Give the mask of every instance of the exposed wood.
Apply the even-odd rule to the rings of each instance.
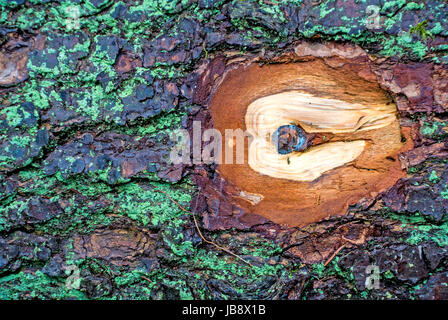
[[[272,95],[258,99],[249,105],[245,117],[246,128],[255,138],[254,142],[250,144],[248,159],[250,167],[257,172],[278,178],[300,181],[313,181],[325,172],[355,160],[363,151],[366,145],[364,140],[336,142],[330,142],[320,146],[316,146],[304,152],[296,152],[286,155],[279,154],[276,145],[270,138],[278,127],[292,123],[298,124],[308,132],[354,133],[360,131],[379,129],[392,124],[397,121],[396,116],[396,108],[394,104],[373,104],[365,105],[348,103],[340,100],[320,98],[313,95],[295,91],[291,91]]]
[[[255,64],[239,67],[227,72],[218,88],[214,91],[210,106],[215,128],[225,134],[225,129],[245,129],[255,138],[253,144],[246,143],[244,164],[222,164],[217,168],[223,178],[241,191],[234,194],[235,203],[246,210],[263,216],[277,223],[293,226],[302,226],[335,215],[344,215],[347,207],[365,197],[371,197],[393,185],[399,178],[405,175],[397,159],[397,154],[412,146],[411,139],[401,139],[408,136],[408,128],[401,129],[396,116],[396,106],[374,80],[366,65],[341,58],[340,68],[329,67],[322,59],[311,59],[305,62],[259,66]],[[291,123],[299,125],[308,133],[329,136],[303,152],[295,152],[285,155],[279,154],[269,137],[279,126]],[[261,201],[255,202],[240,195],[257,194]]]

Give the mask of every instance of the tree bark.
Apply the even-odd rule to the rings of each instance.
[[[225,0],[149,1],[72,0],[69,6],[53,0],[0,0],[0,299],[62,298],[124,299],[447,299],[448,231],[447,111],[448,107],[447,2],[442,0],[389,2],[379,5],[377,1],[229,1]],[[309,149],[340,143],[331,152],[343,160],[317,171],[317,177],[288,179],[284,176],[314,162],[296,164],[294,156],[277,167],[281,174],[266,174],[266,164],[220,165],[194,162],[174,164],[168,160],[177,143],[171,136],[180,128],[193,134],[193,121],[200,121],[202,129],[247,129],[260,123],[245,117],[250,102],[287,91],[312,95],[314,106],[332,99],[346,106],[363,105],[364,110],[344,114],[348,130],[329,126],[331,115],[305,112],[290,118],[310,136]],[[394,108],[389,122],[376,119],[376,108]],[[379,288],[369,286],[369,270],[379,270]],[[344,158],[353,149],[347,140],[364,142],[361,151]],[[372,124],[371,130],[358,130]]]

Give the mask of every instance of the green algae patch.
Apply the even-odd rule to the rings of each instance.
[[[387,218],[401,222],[401,227],[408,232],[408,236],[404,240],[411,245],[417,245],[425,241],[431,241],[442,247],[448,246],[448,240],[447,236],[448,232],[448,219],[445,218],[436,224],[432,223],[424,216],[419,213],[417,213],[410,215],[405,215],[394,213],[390,211],[386,211],[385,216]]]
[[[0,300],[33,299],[41,299],[45,300],[49,299],[53,300],[68,299],[86,299],[85,295],[79,291],[66,289],[65,282],[52,279],[44,274],[40,271],[32,272],[21,272],[3,277],[0,277]]]

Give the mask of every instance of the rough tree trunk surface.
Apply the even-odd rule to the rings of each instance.
[[[241,298],[246,299],[448,299],[448,143],[448,30],[448,5],[447,1],[299,0],[152,0],[130,1],[92,0],[0,0],[0,299],[62,298],[123,299]],[[371,154],[379,159],[341,167],[311,183],[263,176],[246,166],[230,167],[203,164],[173,165],[167,161],[174,142],[169,138],[176,129],[192,130],[194,120],[200,120],[202,129],[244,126],[245,100],[275,94],[275,71],[271,88],[259,83],[248,90],[252,71],[256,81],[263,82],[262,72],[285,70],[278,77],[287,77],[292,68],[307,69],[323,86],[321,91],[308,93],[330,99],[333,91],[347,98],[354,91],[353,104],[379,96],[378,104],[392,104],[398,110],[394,127],[356,132],[355,139],[368,141]],[[229,95],[229,112],[215,118],[213,104],[227,102],[218,96],[232,70],[238,70],[231,80],[241,78],[240,95]],[[205,237],[245,259],[250,265],[201,239],[191,214],[182,210],[177,204],[195,213]],[[379,288],[366,288],[367,268],[373,264],[379,268]],[[249,186],[265,181],[262,200]],[[312,217],[294,224],[293,215]],[[324,88],[331,77],[339,88]],[[81,282],[70,282],[78,271]],[[300,188],[287,187],[300,182]],[[246,174],[254,180],[241,179]]]

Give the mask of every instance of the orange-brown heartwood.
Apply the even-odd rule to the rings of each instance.
[[[210,110],[215,127],[224,137],[225,129],[239,129],[252,131],[257,125],[257,117],[251,117],[253,109],[248,116],[248,108],[254,104],[262,108],[281,109],[280,115],[288,122],[300,125],[305,131],[327,137],[322,143],[302,152],[294,152],[279,159],[270,154],[273,149],[259,147],[251,151],[246,142],[244,164],[220,164],[218,170],[221,176],[238,190],[233,196],[233,201],[248,212],[261,215],[277,223],[289,226],[303,226],[332,216],[345,214],[349,205],[357,202],[364,197],[372,197],[385,190],[406,174],[402,169],[397,158],[399,153],[412,148],[412,141],[409,136],[409,128],[400,128],[395,105],[387,93],[380,88],[369,68],[365,54],[353,57],[310,57],[301,60],[261,66],[257,63],[242,64],[226,71],[221,82],[214,91],[210,103]],[[310,98],[309,109],[304,108],[303,98]],[[316,113],[316,109],[330,102],[329,110],[322,109]],[[337,105],[344,105],[343,114]],[[286,123],[278,122],[272,126]],[[334,107],[340,111],[334,113]],[[276,116],[274,111],[271,118]]]

